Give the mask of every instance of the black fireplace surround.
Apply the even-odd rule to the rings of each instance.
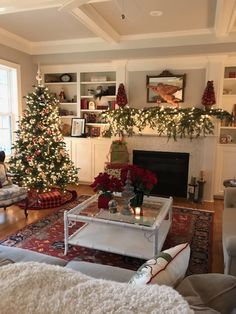
[[[169,196],[182,197],[187,198],[188,179],[189,157],[189,153],[171,152],[150,151],[138,150],[133,150],[133,163],[141,167],[152,171],[156,174],[158,182],[151,191],[151,195],[168,197]]]

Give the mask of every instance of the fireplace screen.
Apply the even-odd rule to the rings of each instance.
[[[133,150],[133,163],[156,173],[158,181],[151,192],[151,195],[159,196],[163,196],[170,197],[168,196],[183,197],[187,198],[188,179],[189,157],[189,153],[169,152],[148,151],[138,150]]]

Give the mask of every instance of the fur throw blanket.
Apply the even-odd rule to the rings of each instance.
[[[44,264],[42,263],[28,262],[30,263],[16,263],[0,267],[0,310],[1,314],[53,314],[81,314],[105,314],[109,313],[122,314],[152,314],[156,313],[181,314],[193,313],[190,309],[187,302],[172,288],[165,286],[151,285],[138,287],[130,284],[116,282],[92,278],[75,271],[58,266]]]

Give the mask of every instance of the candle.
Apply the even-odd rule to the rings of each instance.
[[[141,212],[141,208],[139,207],[135,207],[135,214],[136,216],[140,216]]]
[[[205,181],[205,176],[206,174],[204,170],[201,170],[200,173],[200,181]]]

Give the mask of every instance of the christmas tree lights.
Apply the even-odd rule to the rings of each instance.
[[[23,116],[19,122],[19,127],[16,133],[17,137],[16,141],[13,146],[13,155],[10,160],[10,170],[14,173],[16,183],[29,189],[34,189],[38,192],[44,192],[49,190],[53,187],[60,187],[63,191],[67,185],[73,183],[78,184],[78,175],[77,170],[70,159],[66,150],[66,146],[63,141],[63,137],[60,131],[60,121],[58,107],[58,101],[49,92],[47,87],[40,85],[36,87],[34,92],[26,95],[26,107]]]

